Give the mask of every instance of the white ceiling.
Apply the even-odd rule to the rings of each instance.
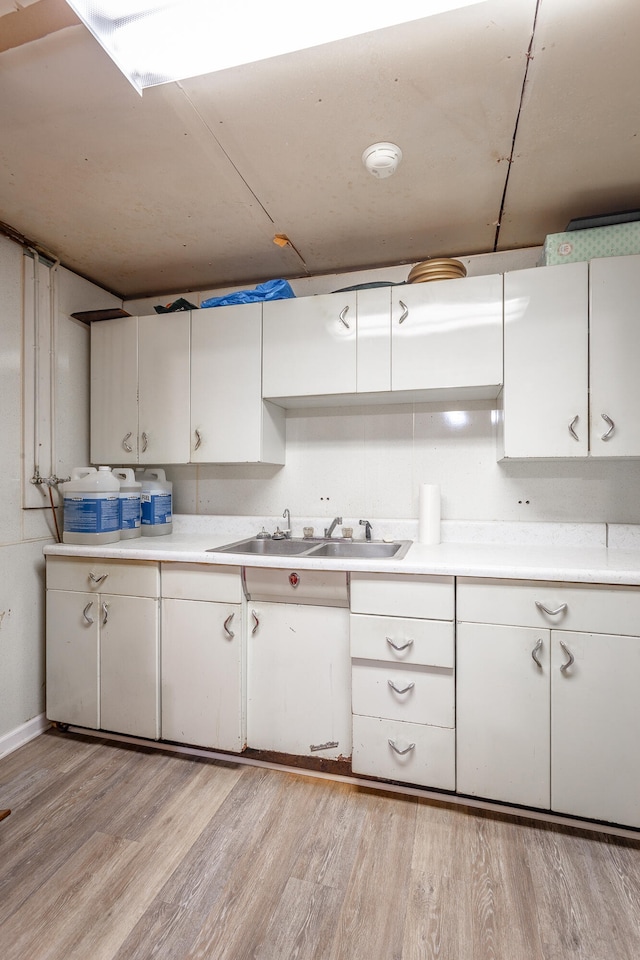
[[[126,298],[412,262],[431,256],[458,256],[537,245],[574,217],[640,207],[640,2],[623,0],[493,0],[414,23],[182,82],[149,89],[140,97],[62,0],[0,0],[0,220],[72,269]],[[377,181],[361,166],[362,149],[381,139],[399,143],[405,157],[395,177]],[[286,234],[292,245],[281,248],[272,241],[275,234]]]

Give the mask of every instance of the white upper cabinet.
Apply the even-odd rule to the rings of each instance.
[[[356,393],[356,335],[357,329],[356,292],[348,292],[295,299],[267,302],[263,304],[264,341],[263,346],[263,396],[267,398],[280,398],[351,393]]]
[[[638,373],[638,358],[640,354],[640,255],[591,260],[590,269],[590,372],[591,404],[591,455],[599,457],[615,457],[640,456],[640,377]]]
[[[418,390],[459,390],[459,396],[495,397],[502,382],[502,330],[503,304],[502,275],[492,275],[452,280],[434,281],[392,287],[391,349],[392,353],[391,378],[393,391]]]
[[[190,337],[190,312],[180,312],[138,318],[139,451],[139,463],[183,463],[189,461],[189,420],[190,400],[189,377]]]
[[[91,323],[91,376],[90,456],[92,463],[110,463],[133,464],[138,463],[138,317],[127,317]]]
[[[91,330],[91,462],[96,463],[185,463],[189,457],[189,312],[143,317],[121,318],[93,323]]]
[[[588,452],[588,263],[574,263],[558,266],[529,269],[506,273],[504,279],[504,356],[503,441],[505,457],[585,457]]]
[[[191,316],[191,462],[255,462],[284,463],[285,439],[284,411],[262,399],[262,304],[254,303],[194,311]]]

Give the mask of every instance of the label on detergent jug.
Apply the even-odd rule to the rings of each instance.
[[[131,495],[125,494],[120,496],[120,529],[125,530],[137,529],[140,527],[141,511],[141,499],[140,494],[136,493]]]
[[[172,522],[172,497],[170,493],[155,493],[143,491],[141,495],[142,525],[152,525],[167,524]]]
[[[82,497],[64,496],[64,531],[70,533],[83,533],[92,534],[111,533],[119,530],[120,525],[119,510],[119,497],[117,493],[113,496],[87,499]]]

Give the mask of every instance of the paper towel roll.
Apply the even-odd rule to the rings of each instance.
[[[439,544],[441,540],[440,524],[441,518],[440,486],[432,484],[422,484],[419,491],[418,532],[418,541],[425,544]]]

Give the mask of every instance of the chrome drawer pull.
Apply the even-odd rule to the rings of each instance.
[[[342,324],[348,329],[350,329],[350,325],[346,319],[346,315],[349,310],[349,306],[347,304],[339,314],[339,319]]]
[[[142,452],[146,452],[148,445],[149,440],[149,436],[146,432],[142,432]]]
[[[398,300],[399,304],[402,309],[402,313],[398,321],[399,324],[401,324],[405,321],[408,316],[409,312],[408,308],[402,300]]]
[[[94,622],[93,618],[89,616],[89,611],[93,605],[93,601],[90,601],[85,607],[83,611],[83,616],[85,620],[88,624],[93,624]]]
[[[416,745],[415,743],[410,743],[406,748],[402,749],[396,745],[395,741],[390,738],[389,737],[388,742],[391,747],[397,754],[401,755],[405,755],[414,749]]]
[[[89,578],[92,582],[96,584],[100,584],[106,580],[109,574],[107,573],[100,576],[96,577],[93,572],[89,572]]]
[[[399,644],[395,643],[393,639],[389,637],[385,637],[387,642],[394,650],[398,651],[402,651],[406,649],[412,645],[414,641],[410,639],[403,643]]]
[[[397,686],[393,680],[388,680],[388,684],[396,693],[400,694],[404,694],[408,692],[415,687],[415,683],[412,681],[401,688]]]
[[[602,435],[600,439],[605,442],[609,440],[612,436],[614,432],[615,428],[615,424],[613,420],[606,414],[602,413],[600,417],[604,420],[608,427],[608,430]]]
[[[567,670],[571,667],[575,660],[575,658],[563,640],[559,640],[560,645],[568,658],[564,663],[560,665],[560,670],[564,675]]]
[[[568,428],[570,433],[574,440],[579,441],[579,438],[574,428],[580,418],[577,414],[570,423]]]
[[[567,611],[568,607],[567,603],[563,603],[554,610],[551,610],[542,603],[536,600],[535,603],[536,607],[542,612],[549,616],[556,616]]]
[[[131,453],[133,448],[128,442],[129,438],[132,436],[132,432],[128,432],[125,436],[122,441],[122,446],[127,453]]]
[[[531,653],[531,657],[539,668],[542,669],[542,665],[537,655],[542,648],[543,643],[542,639],[538,639]]]
[[[233,639],[235,635],[234,631],[231,630],[229,625],[234,617],[234,613],[232,613],[224,620],[223,628],[229,638]]]
[[[254,634],[255,635],[259,625],[259,619],[255,612],[256,611],[252,611],[252,615],[254,622],[254,626],[251,632],[253,637]]]
[[[200,431],[196,428],[195,433],[196,441],[194,446],[194,450],[196,451],[200,448],[202,441],[202,437]]]
[[[107,602],[103,602],[102,605],[102,610],[103,614],[102,625],[106,625],[108,621],[108,612],[109,608]]]

